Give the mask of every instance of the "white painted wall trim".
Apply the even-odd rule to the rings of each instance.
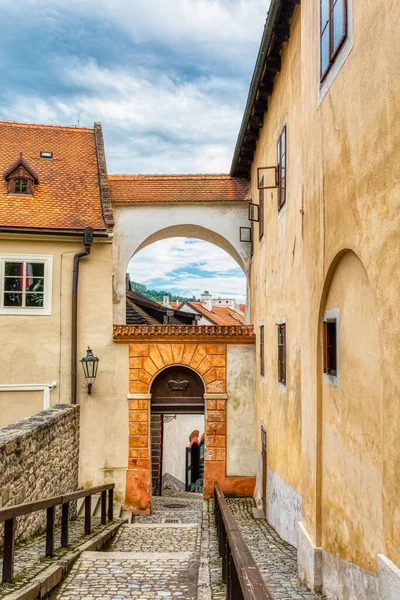
[[[152,395],[150,394],[142,394],[139,393],[135,394],[128,394],[127,397],[128,400],[134,399],[141,400],[139,399],[144,399],[151,400]]]
[[[43,391],[43,409],[46,410],[50,408],[50,390],[57,386],[57,382],[53,382],[49,384],[18,384],[0,385],[0,392],[7,391],[11,392],[24,391]]]

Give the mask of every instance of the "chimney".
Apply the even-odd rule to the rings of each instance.
[[[169,301],[169,297],[168,295],[164,295],[163,298],[163,306],[167,307],[170,306]]]
[[[201,303],[205,308],[211,312],[212,312],[213,300],[212,295],[207,291],[206,291],[202,294],[201,295]]]

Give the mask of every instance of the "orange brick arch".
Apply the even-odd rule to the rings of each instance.
[[[199,374],[205,385],[205,428],[206,438],[204,481],[204,495],[209,498],[213,493],[214,481],[218,481],[225,492],[235,495],[253,495],[255,477],[226,477],[226,441],[227,413],[226,409],[227,395],[226,369],[227,345],[218,343],[212,344],[204,342],[194,343],[189,341],[184,343],[164,342],[152,343],[138,342],[129,344],[129,450],[125,506],[138,514],[148,514],[151,509],[151,454],[150,425],[151,385],[156,376],[168,366],[178,365],[190,367]]]
[[[220,344],[192,343],[167,343],[147,344],[135,343],[130,345],[130,381],[129,390],[131,394],[150,393],[151,383],[156,375],[167,366],[180,365],[192,368],[202,377],[208,394],[226,393],[226,345]]]

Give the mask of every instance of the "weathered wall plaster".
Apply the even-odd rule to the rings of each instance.
[[[398,600],[400,597],[400,568],[398,567],[383,554],[378,554],[378,578],[379,596],[380,600]]]
[[[181,483],[181,489],[185,489],[186,469],[186,448],[189,444],[189,435],[195,430],[199,430],[201,436],[204,431],[204,415],[193,415],[179,414],[173,419],[164,423],[163,428],[163,456],[162,465],[163,487],[167,486],[168,481],[172,481],[165,475],[169,475]]]
[[[0,508],[60,495],[75,491],[78,487],[79,435],[79,406],[58,405],[8,426],[0,430]],[[44,529],[46,521],[46,511],[39,511],[17,519],[17,530],[16,539],[22,541]],[[60,514],[59,506],[56,511],[57,521]]]
[[[227,349],[227,391],[228,395],[227,406],[227,476],[255,476],[256,460],[256,440],[254,435],[256,414],[255,397],[255,346],[229,345]]]
[[[320,592],[322,588],[322,549],[315,546],[313,541],[310,536],[303,523],[299,522],[297,551],[298,571],[300,581],[304,582],[312,591]]]
[[[298,523],[301,518],[301,495],[268,466],[267,477],[267,520],[276,530],[283,539],[297,548],[298,542]]]
[[[382,600],[379,595],[378,586],[378,579],[376,574],[366,569],[361,568],[353,563],[340,558],[323,550],[322,553],[322,591],[332,600]]]

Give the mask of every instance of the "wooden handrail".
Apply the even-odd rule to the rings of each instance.
[[[219,484],[215,483],[214,487],[215,509],[215,515],[218,535],[219,551],[222,561],[222,578],[227,587],[227,600],[272,600],[272,596],[250,551],[242,535],[239,527],[231,511]]]
[[[113,494],[116,483],[111,483],[102,485],[40,500],[8,507],[0,510],[0,522],[4,522],[4,544],[2,578],[2,583],[13,582],[15,543],[16,518],[25,515],[41,510],[46,510],[46,556],[54,557],[55,506],[62,505],[61,525],[61,547],[69,547],[69,538],[70,502],[85,497],[85,506],[84,529],[86,535],[91,534],[91,495],[101,494],[101,524],[106,525],[108,515],[108,521],[113,521]],[[108,512],[107,509],[107,490],[108,492]]]
[[[63,504],[67,502],[93,495],[115,488],[115,484],[111,483],[91,488],[79,490],[74,492],[65,494],[61,496],[52,497],[41,500],[29,502],[0,509],[0,522],[8,520],[8,519],[29,514],[49,507]]]

